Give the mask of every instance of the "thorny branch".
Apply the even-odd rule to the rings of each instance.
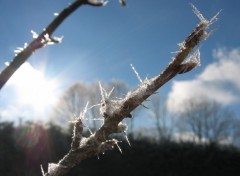
[[[145,101],[149,96],[153,94],[163,85],[178,74],[182,74],[187,72],[200,65],[200,53],[197,46],[200,42],[208,37],[211,32],[207,32],[208,27],[215,21],[217,20],[217,15],[210,20],[206,20],[198,10],[192,5],[194,13],[199,17],[200,23],[196,26],[188,37],[180,45],[179,43],[180,48],[173,60],[160,75],[144,81],[140,81],[139,87],[134,91],[128,93],[124,99],[119,100],[111,99],[111,95],[113,88],[109,93],[99,84],[102,101],[101,99],[100,113],[104,119],[102,127],[87,138],[79,137],[79,133],[82,134],[82,128],[80,128],[81,121],[84,117],[85,112],[82,113],[75,123],[72,147],[68,154],[57,164],[49,164],[48,171],[45,175],[55,176],[64,175],[73,167],[78,164],[83,160],[90,157],[95,156],[108,150],[111,150],[119,142],[115,139],[110,139],[108,135],[115,133],[121,133],[127,130],[127,125],[121,123],[124,118],[130,117],[131,112]],[[135,74],[139,77],[138,72],[134,69]]]
[[[101,101],[100,112],[104,119],[103,124],[99,130],[92,134],[87,138],[82,136],[83,128],[84,126],[83,121],[88,108],[86,107],[82,113],[73,121],[74,125],[73,138],[70,151],[57,164],[51,163],[49,164],[47,173],[45,173],[42,167],[43,176],[60,176],[65,175],[75,166],[83,160],[92,156],[95,156],[108,150],[112,150],[115,145],[119,146],[117,139],[110,139],[108,135],[115,133],[124,133],[127,129],[127,125],[121,123],[123,119],[131,116],[131,112],[140,105],[150,96],[156,92],[159,88],[178,74],[182,74],[190,71],[200,64],[200,53],[197,47],[200,42],[208,37],[212,32],[207,32],[208,27],[217,20],[217,14],[210,20],[206,20],[200,12],[192,5],[194,12],[200,20],[200,23],[196,26],[188,37],[180,45],[179,43],[180,48],[172,62],[170,63],[162,73],[155,77],[141,81],[139,86],[135,91],[127,93],[126,97],[120,100],[111,99],[111,95],[113,88],[109,93],[99,84],[102,99]],[[12,75],[27,59],[35,50],[44,47],[46,44],[59,42],[62,41],[58,38],[51,37],[52,34],[61,23],[73,12],[82,5],[101,6],[106,5],[106,1],[88,0],[75,0],[75,2],[64,9],[44,31],[39,36],[34,32],[32,32],[35,39],[28,45],[27,45],[20,51],[9,65],[0,75],[0,90]],[[122,6],[126,6],[125,0],[118,0]],[[136,70],[134,69],[135,74],[140,78]]]

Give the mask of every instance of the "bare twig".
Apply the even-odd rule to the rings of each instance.
[[[79,141],[79,145],[77,148],[71,149],[67,155],[57,164],[49,164],[48,173],[44,175],[57,176],[64,175],[73,167],[79,163],[83,160],[92,156],[95,156],[106,151],[106,150],[110,150],[116,145],[118,147],[118,141],[114,139],[109,140],[109,135],[115,133],[120,133],[124,132],[128,127],[120,122],[129,115],[134,109],[142,104],[149,96],[153,94],[163,85],[175,76],[180,73],[186,73],[194,68],[199,65],[199,51],[193,52],[197,59],[193,58],[192,56],[186,60],[186,58],[193,50],[198,44],[208,36],[207,29],[212,23],[213,19],[207,21],[194,6],[194,12],[197,14],[201,21],[192,32],[185,40],[180,46],[180,49],[177,53],[174,59],[166,68],[161,74],[153,78],[143,81],[136,90],[127,94],[124,99],[118,100],[110,100],[110,93],[107,93],[105,89],[99,84],[101,95],[102,97],[100,109],[101,114],[104,118],[103,124],[99,130],[92,134],[87,138],[83,138]],[[119,148],[120,152],[122,150]]]

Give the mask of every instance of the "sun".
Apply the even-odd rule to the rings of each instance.
[[[48,107],[54,105],[57,100],[57,96],[58,82],[55,80],[51,80],[46,78],[43,72],[40,71],[34,68],[33,67],[30,63],[26,62],[19,68],[9,81],[9,84],[13,86],[16,91],[16,100],[19,104],[28,106],[33,108],[34,110],[39,111],[43,111]]]

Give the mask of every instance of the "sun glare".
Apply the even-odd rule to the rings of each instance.
[[[9,81],[9,84],[14,86],[15,90],[16,90],[17,102],[21,104],[22,105],[27,105],[33,108],[38,111],[46,109],[48,106],[52,105],[56,102],[57,98],[57,82],[53,80],[49,80],[45,78],[44,73],[34,68],[28,63],[26,62],[20,67]]]

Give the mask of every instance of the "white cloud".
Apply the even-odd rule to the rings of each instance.
[[[5,86],[1,91],[0,98],[3,102],[0,102],[0,114],[1,120],[18,121],[17,117],[22,117],[26,120],[46,120],[51,107],[56,103],[60,90],[59,86],[59,82],[53,79],[48,79],[44,73],[36,69],[29,63],[25,62],[15,73],[10,79]]]
[[[217,60],[217,62],[213,63],[206,67],[206,68],[203,73],[201,73],[198,78],[204,81],[211,81],[228,82],[233,84],[238,87],[239,90],[240,88],[240,75],[239,77],[240,69],[239,71],[240,65],[240,50],[238,49],[234,49],[228,52],[225,48],[223,49],[214,50],[214,56]]]
[[[203,71],[203,72],[197,75],[195,79],[186,81],[177,81],[173,82],[172,89],[168,96],[167,102],[169,110],[176,113],[179,112],[184,111],[183,103],[189,99],[198,98],[204,96],[214,100],[219,103],[228,105],[232,103],[240,102],[240,57],[240,49],[233,49],[229,51],[225,48],[221,48],[213,51],[215,59],[213,63],[209,64]]]

